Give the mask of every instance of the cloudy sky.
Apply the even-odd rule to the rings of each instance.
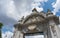
[[[32,9],[34,8],[38,9],[36,10],[40,12],[41,11],[47,12],[47,9],[49,9],[55,14],[53,15],[60,16],[60,12],[59,14],[60,10],[60,2],[59,4],[60,0],[0,0],[0,23],[1,21],[4,25],[2,29],[2,36],[3,38],[7,35],[8,35],[7,38],[10,38],[13,34],[13,30],[14,30],[13,26],[16,22],[17,24],[18,19],[19,21],[22,16],[23,16],[27,17],[26,16],[30,14]]]

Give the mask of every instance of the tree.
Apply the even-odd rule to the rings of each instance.
[[[2,38],[1,32],[2,34],[1,30],[3,25],[4,24],[0,23],[0,38]]]

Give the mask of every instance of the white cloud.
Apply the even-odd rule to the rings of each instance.
[[[26,16],[31,13],[31,5],[33,0],[14,0],[15,5],[17,10],[20,15],[20,17],[25,16]]]
[[[45,4],[43,3],[49,1],[47,0],[34,0],[34,2],[32,4],[32,10],[34,8],[38,9],[36,10],[40,12],[43,11],[43,7],[41,7]],[[40,6],[40,7],[39,8],[39,6]]]
[[[43,4],[41,4],[41,3],[47,2],[48,0],[0,0],[0,4],[2,6],[3,9],[6,9],[2,11],[7,11],[5,12],[6,16],[8,16],[9,18],[13,18],[14,20],[19,20],[22,16],[26,16],[29,15],[31,13],[31,11],[33,8],[36,8],[38,11],[40,12],[40,11],[43,11],[43,9],[42,6]],[[38,6],[41,6],[40,8]],[[40,2],[42,2],[40,3]],[[39,11],[39,10],[41,10]]]
[[[41,7],[42,8],[36,7],[37,11],[39,12],[43,11],[43,8]]]
[[[21,16],[17,13],[14,3],[14,1],[12,0],[9,1],[7,1],[6,8],[7,12],[6,13],[7,16],[16,20]]]
[[[14,2],[18,12],[22,15],[20,16],[26,16],[32,12],[30,11],[34,8],[36,8],[39,12],[42,11],[43,11],[42,5],[44,4],[40,4],[46,2],[49,0],[14,0]],[[37,6],[42,6],[40,8]]]
[[[60,9],[60,0],[56,0],[56,3],[54,4],[52,4],[54,9],[53,12],[55,15]]]
[[[4,32],[6,33],[2,33],[2,38],[11,38],[13,35],[13,33],[9,31]]]
[[[33,0],[36,2],[47,2],[49,0]]]

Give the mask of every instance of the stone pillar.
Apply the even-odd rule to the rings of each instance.
[[[52,34],[51,31],[50,26],[48,26],[47,31],[47,38],[52,38]]]
[[[55,26],[56,26],[56,23],[52,20],[50,20],[49,23],[49,28],[51,29],[49,29],[51,33],[51,37],[52,36],[51,38],[59,38],[58,37],[56,30],[57,30]]]
[[[58,28],[56,24],[52,25],[50,27],[52,38],[59,38],[59,33]]]
[[[52,33],[51,24],[50,26],[50,30],[52,38],[54,38],[53,31]]]
[[[18,31],[14,34],[16,35],[12,38],[23,38],[23,33],[22,33],[19,31]]]
[[[24,38],[24,36],[22,32],[19,33],[19,38]]]
[[[44,31],[44,38],[47,38],[47,31]]]
[[[12,38],[23,38],[23,33],[16,28],[15,29],[15,30]]]
[[[13,37],[11,38],[16,38],[17,27],[16,29],[15,27]]]
[[[60,38],[60,33],[58,25],[55,25],[55,32],[56,30],[55,34],[56,33],[55,37],[58,38]]]

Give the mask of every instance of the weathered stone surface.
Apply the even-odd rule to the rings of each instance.
[[[59,21],[59,17],[58,17],[54,15],[53,16],[53,12],[52,14],[50,10],[49,9],[47,13],[41,12],[39,13],[34,7],[33,13],[25,18],[24,17],[22,21],[18,21],[20,22],[17,24],[15,24],[15,29],[14,33],[13,38],[25,38],[25,34],[32,34],[33,36],[33,33],[37,33],[43,32],[44,36],[44,38],[60,38],[59,34],[60,36],[60,31],[58,27]],[[34,12],[35,12],[35,13],[34,14]],[[38,34],[36,34],[36,35],[37,35]]]

